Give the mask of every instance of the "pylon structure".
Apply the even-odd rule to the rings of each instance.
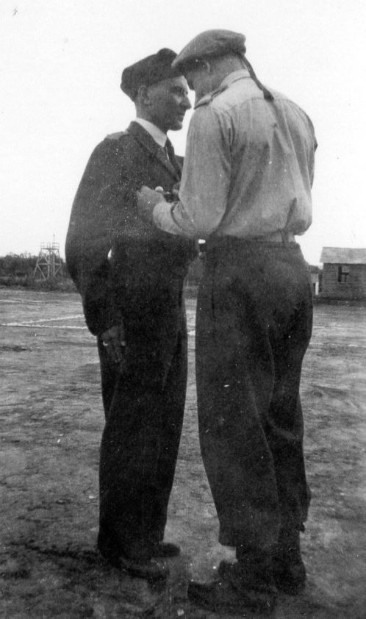
[[[34,272],[35,279],[47,280],[51,278],[54,278],[62,274],[62,270],[63,266],[59,251],[59,243],[53,241],[49,243],[41,243],[40,250]]]

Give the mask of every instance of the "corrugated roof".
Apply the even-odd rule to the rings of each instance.
[[[328,263],[335,264],[333,263],[350,264],[366,264],[366,248],[349,248],[327,247],[323,247],[321,255],[320,260],[323,264]]]

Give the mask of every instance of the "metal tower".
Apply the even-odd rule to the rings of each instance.
[[[41,243],[40,250],[34,272],[35,279],[48,280],[56,277],[62,274],[62,270],[63,266],[59,251],[59,243],[56,243],[53,239],[52,243]]]

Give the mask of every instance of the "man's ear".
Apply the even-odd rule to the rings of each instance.
[[[212,64],[209,60],[205,59],[203,59],[201,64],[205,67],[206,72],[209,74],[212,72]]]
[[[145,106],[149,106],[151,105],[151,101],[149,89],[146,85],[141,85],[138,90],[137,99],[137,100]]]

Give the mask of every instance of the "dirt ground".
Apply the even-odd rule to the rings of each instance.
[[[98,469],[99,445],[103,422],[99,382],[99,367],[94,339],[85,328],[78,295],[0,289],[0,367],[2,386],[0,405],[1,427],[0,616],[13,619],[93,618],[104,619],[140,617],[206,619],[219,617],[190,605],[186,597],[187,583],[192,577],[204,580],[211,578],[220,559],[234,554],[217,543],[217,518],[200,457],[197,428],[194,375],[194,298],[187,299],[189,330],[189,380],[185,421],[166,537],[182,546],[182,556],[169,561],[170,577],[165,587],[153,589],[143,580],[131,578],[104,563],[95,551],[98,516]],[[366,617],[366,549],[365,545],[366,455],[366,314],[364,306],[317,305],[312,343],[305,360],[302,385],[302,393],[306,430],[306,452],[308,476],[313,495],[310,517],[301,543],[308,574],[308,583],[304,593],[296,597],[281,595],[274,616],[278,619],[314,618],[319,619],[349,618],[358,619]]]

